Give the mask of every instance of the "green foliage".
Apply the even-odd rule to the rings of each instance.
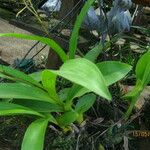
[[[87,0],[85,3],[85,4],[82,9],[79,15],[80,16],[78,16],[73,29],[69,44],[69,58],[71,59],[75,58],[75,54],[77,47],[78,38],[79,30],[84,19],[87,12],[92,4],[95,0]]]
[[[49,97],[48,93],[47,93],[43,90],[39,88],[25,84],[19,83],[3,83],[1,84],[0,85],[0,97],[3,98],[7,98],[24,99],[37,100],[50,102],[52,103],[56,103]]]
[[[105,61],[97,64],[98,67],[101,71],[104,77],[105,77],[106,85],[108,85],[108,86],[116,82],[121,79],[130,71],[132,67],[130,65],[123,63],[122,63],[118,61]]]
[[[56,75],[50,71],[48,70],[44,70],[42,73],[42,83],[44,87],[52,98],[57,99],[55,100],[59,99],[56,91],[56,79],[57,75]]]
[[[5,78],[20,82],[26,83],[37,86],[41,88],[41,85],[37,82],[35,80],[34,81],[32,77],[28,76],[27,77],[25,73],[24,75],[24,73],[9,67],[4,66],[0,65],[0,76],[3,75],[2,77],[6,76],[5,77]]]
[[[104,63],[105,69],[102,69],[102,63],[98,63],[97,66],[90,61],[84,58],[77,58],[79,59],[74,59],[66,61],[59,70],[43,70],[42,74],[38,74],[42,80],[42,84],[38,83],[38,82],[28,75],[23,74],[21,80],[16,79],[16,74],[11,74],[11,78],[14,82],[16,80],[17,83],[0,83],[0,98],[10,98],[14,104],[10,103],[3,102],[0,103],[1,111],[1,115],[29,114],[38,116],[47,119],[47,116],[51,115],[51,119],[48,120],[48,122],[52,122],[61,127],[62,128],[69,126],[75,121],[82,122],[83,120],[83,115],[94,103],[96,98],[97,97],[93,94],[84,95],[87,93],[93,92],[109,100],[112,98],[108,90],[107,86],[119,80],[123,77],[130,71],[131,67],[122,63],[118,62],[106,62],[106,64],[111,66],[111,73],[116,76],[114,79],[110,80],[112,76],[111,75],[108,67]],[[67,89],[68,94],[66,95],[66,99],[62,100],[60,99],[61,97],[56,89],[56,76],[60,76],[76,84],[72,87]],[[36,143],[36,139],[37,140],[34,136],[36,130],[31,131],[34,125],[34,123],[29,126],[26,133],[23,144],[23,149],[28,148],[29,141],[28,140],[30,133],[34,135],[33,136]],[[43,140],[43,136],[45,128],[45,125],[43,128],[43,123],[39,124],[40,125],[34,128],[39,128],[38,132],[41,137],[40,139]],[[10,72],[13,69],[5,69],[5,77],[10,76]],[[58,112],[61,114],[56,115],[56,121],[50,113],[52,112]],[[74,108],[74,98],[78,98],[78,101]],[[26,82],[29,76],[32,82]],[[40,147],[42,146],[42,141],[39,141]],[[109,82],[106,83],[105,79],[109,79]],[[17,71],[19,75],[22,72]],[[101,74],[100,68],[103,72]],[[4,71],[1,71],[2,75]],[[113,66],[114,64],[114,70],[112,66]],[[83,95],[86,96],[81,97]]]
[[[40,41],[41,42],[48,45],[50,47],[58,54],[63,62],[64,62],[68,59],[67,55],[66,55],[64,50],[54,41],[51,39],[43,37],[30,35],[21,34],[11,33],[7,33],[3,34],[0,34],[0,37],[5,37],[3,36],[8,37],[13,37],[21,39],[32,40]]]
[[[150,64],[150,52],[149,51],[141,57],[137,64],[135,72],[136,74],[136,78],[141,81],[143,86],[147,85],[150,81],[150,66],[149,68]]]
[[[114,83],[118,81],[124,77],[126,76],[126,74],[133,68],[130,65],[123,63],[115,61],[107,61],[105,62],[97,63],[97,66],[101,72],[104,77],[105,81],[107,86],[109,86]],[[85,94],[90,92],[89,90],[78,85],[74,85],[71,89],[68,94],[69,100],[70,100],[76,97],[79,97]]]
[[[97,45],[86,54],[84,58],[85,58],[93,62],[95,62],[97,58],[102,51],[103,50],[103,46],[100,44]]]
[[[78,58],[76,59],[69,60],[65,63],[64,63],[60,69],[61,70],[56,71],[52,71],[52,72],[69,80],[88,89],[93,92],[94,92],[100,96],[101,96],[109,100],[111,100],[111,96],[109,92],[105,83],[104,77],[102,75],[100,71],[95,64],[91,62],[86,59],[82,58]]]
[[[133,108],[139,97],[141,93],[145,87],[150,81],[150,66],[149,68],[150,62],[150,53],[149,51],[143,55],[139,60],[136,66],[135,72],[136,76],[136,84],[134,88],[128,93],[123,97],[125,98],[131,101],[131,102],[130,106],[125,115],[126,118],[128,118],[131,113]]]
[[[33,110],[28,108],[29,107],[24,107],[20,105],[14,104],[3,102],[1,102],[0,105],[0,116],[7,116],[12,115],[25,114],[36,115],[42,117],[43,117],[43,115]]]
[[[17,99],[13,100],[13,103],[21,105],[29,108],[36,111],[45,113],[58,112],[63,112],[64,110],[64,109],[62,105],[59,105],[43,101],[36,101],[36,102],[33,100],[20,99]]]
[[[37,36],[31,36],[20,34],[10,33],[4,34],[0,34],[0,38],[4,36],[30,40],[36,40],[48,45],[59,55],[63,63],[59,70],[47,70],[29,75],[23,73],[14,69],[0,65],[0,77],[1,77],[14,81],[11,83],[0,83],[0,98],[5,98],[9,99],[9,103],[7,102],[0,102],[0,115],[14,115],[27,114],[37,116],[37,120],[32,123],[28,128],[25,134],[22,145],[22,150],[43,150],[44,137],[45,133],[48,123],[52,123],[58,126],[63,129],[66,128],[70,128],[72,123],[76,122],[81,123],[84,119],[84,113],[90,109],[93,105],[96,99],[96,95],[102,97],[107,100],[111,100],[111,95],[107,87],[125,77],[127,73],[131,70],[131,66],[120,62],[111,61],[105,62],[101,62],[97,64],[94,63],[99,55],[103,48],[101,45],[98,45],[86,54],[84,58],[78,58],[74,59],[77,46],[78,34],[82,21],[87,11],[91,5],[95,0],[88,0],[85,4],[75,24],[72,35],[70,41],[69,48],[69,58],[61,47],[51,39]],[[65,79],[69,81],[74,85],[65,89],[57,90],[57,78],[58,76]],[[52,115],[52,112],[55,112],[55,116]],[[74,98],[78,102],[75,104]]]
[[[88,94],[80,98],[79,99],[77,103],[75,108],[76,112],[79,112],[77,113],[82,114],[88,110],[92,107],[96,99],[96,96],[93,94]]]
[[[69,125],[75,121],[76,121],[77,117],[78,117],[78,113],[76,111],[70,110],[71,111],[67,111],[63,114],[57,118],[57,120],[58,124],[62,127],[65,127]]]
[[[42,150],[44,147],[44,140],[45,132],[47,127],[48,121],[48,119],[39,119],[37,120],[32,123],[31,124],[28,128],[25,134],[22,144],[21,150]]]

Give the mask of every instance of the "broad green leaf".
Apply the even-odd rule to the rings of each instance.
[[[58,123],[61,127],[64,127],[69,125],[75,121],[76,121],[76,120],[78,116],[78,114],[74,111],[69,111],[67,112],[66,112],[62,115],[60,116],[56,119]]]
[[[90,92],[91,91],[79,85],[75,84],[70,88],[70,89],[67,94],[67,97],[65,103],[65,108],[66,110],[70,110],[71,108],[73,99],[83,96],[85,94]]]
[[[100,53],[102,52],[103,48],[101,44],[99,44],[97,45],[84,56],[84,58],[85,58],[93,62],[95,62]]]
[[[83,87],[77,84],[75,84],[69,89],[67,97],[66,102],[71,102],[75,96],[78,92],[79,91],[82,89],[83,89]],[[85,88],[84,87],[84,89],[85,89]]]
[[[70,89],[67,96],[67,102],[68,102],[74,99],[75,98],[83,96],[85,94],[90,92],[91,91],[87,89],[82,87],[82,86],[75,84],[70,88]]]
[[[17,100],[13,100],[13,103],[21,105],[32,109],[33,110],[37,111],[38,112],[63,112],[64,110],[64,108],[60,105],[54,104],[47,102],[41,101],[29,100],[19,99],[15,99]]]
[[[35,72],[28,75],[33,78],[35,81],[40,82],[42,79],[42,72]]]
[[[48,119],[39,119],[31,123],[27,129],[27,130],[23,139],[22,146],[21,145],[21,150],[43,150],[44,148],[44,139],[46,130],[48,123]]]
[[[75,94],[73,98],[73,99],[76,98],[83,96],[85,94],[90,92],[91,91],[85,88],[82,88],[78,90]]]
[[[125,77],[126,74],[130,71],[132,67],[130,65],[116,61],[105,61],[107,62],[102,62],[97,64],[97,65],[105,79],[107,86],[108,86],[116,82],[124,77]],[[90,91],[85,88],[82,87],[78,85],[74,85],[70,90],[68,96],[68,101],[71,101],[73,98],[82,96],[83,95],[90,92]]]
[[[105,61],[107,62],[102,62],[97,64],[97,65],[105,79],[107,86],[108,86],[118,81],[124,77],[125,77],[126,74],[130,71],[132,67],[130,65],[116,61]],[[71,101],[73,98],[82,96],[83,95],[90,92],[90,91],[85,88],[82,87],[78,85],[74,85],[70,90],[68,96],[68,101]]]
[[[29,86],[25,84],[15,83],[1,83],[0,86],[0,98],[5,98],[24,99],[37,100],[42,101],[46,101],[51,103],[55,103],[49,96],[47,93],[40,89],[35,87]]]
[[[139,60],[136,67],[136,78],[140,80],[141,80],[141,81],[143,84],[143,86],[147,85],[150,81],[150,51],[149,51],[143,55]]]
[[[10,67],[5,66],[1,65],[0,66],[0,74],[4,75],[4,78],[11,79],[15,80],[13,81],[18,81],[33,85],[37,86],[38,87],[42,88],[41,84],[40,84],[31,77],[22,72],[17,70]]]
[[[108,41],[102,44],[103,43],[99,43],[93,48],[89,51],[88,51],[84,57],[85,58],[95,63],[96,60],[102,51],[108,50],[109,47],[110,49],[111,44],[114,40],[113,39],[114,37],[111,39],[112,41]]]
[[[71,59],[75,57],[75,53],[77,48],[77,44],[78,40],[79,30],[83,21],[85,17],[87,12],[92,4],[95,0],[87,0],[85,3],[85,4],[82,9],[79,15],[80,16],[78,16],[73,29],[69,44],[69,56]]]
[[[96,96],[93,94],[88,94],[78,99],[78,101],[75,107],[75,111],[79,113],[80,114],[84,113],[85,112],[92,107],[96,99]]]
[[[48,92],[50,94],[50,98],[51,97],[57,100],[58,98],[59,100],[56,90],[56,79],[57,75],[53,73],[48,70],[44,70],[42,73],[42,83],[44,87]]]
[[[5,75],[0,73],[0,78],[6,79],[10,80],[15,81],[14,79]]]
[[[83,96],[85,94],[90,92],[88,89],[84,88],[79,85],[73,85],[69,92],[67,101],[69,102],[70,100],[70,103],[72,99],[78,97]],[[104,47],[100,44],[97,45],[84,56],[84,58],[85,58],[93,62],[95,62],[97,58],[102,51]],[[109,42],[106,43],[106,47],[107,49],[108,45]]]
[[[44,37],[29,35],[22,34],[12,33],[7,33],[3,34],[0,34],[0,37],[13,37],[21,39],[32,40],[40,41],[41,42],[48,45],[50,47],[57,53],[63,62],[65,62],[68,58],[64,51],[54,40]]]
[[[101,96],[109,100],[111,100],[111,96],[108,89],[106,85],[106,82],[103,76],[100,71],[95,64],[88,60],[83,58],[78,58],[76,59],[69,60],[65,63],[64,63],[60,69],[61,70],[56,71],[52,71],[52,72],[69,80],[84,87],[89,90],[93,92],[94,92],[100,96]]]
[[[34,115],[42,117],[43,117],[45,116],[33,110],[26,107],[21,106],[21,105],[10,103],[4,102],[0,102],[0,116],[5,116],[16,115],[25,114]]]
[[[118,81],[127,75],[127,73],[133,68],[129,65],[124,63],[122,63],[118,61],[106,61],[102,62],[97,64],[97,65],[105,79],[107,86],[108,86]]]
[[[61,101],[66,101],[67,99],[68,94],[70,90],[70,88],[64,88],[58,92],[59,97]]]

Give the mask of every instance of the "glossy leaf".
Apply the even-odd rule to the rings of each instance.
[[[85,94],[90,92],[91,91],[85,88],[82,88],[78,90],[75,94],[73,98],[74,100],[74,98],[78,98],[84,95]]]
[[[35,72],[28,75],[36,81],[39,82],[42,80],[42,72]]]
[[[29,100],[19,99],[15,99],[17,100],[13,100],[13,103],[21,105],[29,108],[38,112],[48,112],[46,113],[53,112],[63,112],[64,110],[64,109],[61,105],[53,104],[48,102],[40,101]]]
[[[104,77],[107,85],[108,86],[118,81],[124,77],[125,77],[128,72],[130,71],[132,67],[130,65],[116,61],[105,61],[107,62],[102,62],[97,64],[97,65]],[[74,85],[70,90],[68,96],[68,101],[71,101],[73,98],[83,96],[85,94],[91,92],[85,88],[82,87],[78,85]]]
[[[5,66],[1,65],[0,66],[0,74],[4,75],[4,78],[11,79],[15,81],[18,81],[33,85],[37,86],[38,87],[42,88],[41,84],[40,84],[31,77],[22,72],[17,70],[10,67]]]
[[[64,88],[58,92],[59,97],[61,101],[66,101],[68,96],[68,94],[70,90],[70,88]]]
[[[50,47],[57,53],[63,62],[65,62],[68,58],[64,51],[54,40],[44,37],[29,35],[22,34],[12,33],[7,33],[3,34],[0,34],[0,37],[13,37],[21,39],[32,40],[40,41],[41,42],[48,45]]]
[[[108,86],[118,81],[127,75],[132,68],[130,65],[116,61],[106,61],[104,62],[98,63],[97,65],[104,77],[107,85]]]
[[[143,55],[139,60],[136,67],[136,78],[140,80],[141,80],[141,81],[144,87],[146,85],[150,82],[150,51],[149,51]]]
[[[49,96],[47,93],[40,89],[35,87],[29,86],[25,84],[15,83],[1,83],[0,86],[0,98],[6,98],[23,99],[27,99],[36,100],[45,101],[53,103],[55,103]]]
[[[35,121],[28,126],[30,127],[28,127],[26,132],[22,143],[21,150],[43,150],[44,148],[44,139],[46,130],[48,123],[48,119],[39,119]]]
[[[58,99],[58,96],[56,90],[56,79],[57,75],[53,73],[48,70],[44,70],[42,73],[42,83],[44,87],[48,92],[52,98],[57,99]]]
[[[69,125],[75,121],[76,121],[76,120],[78,116],[78,114],[74,111],[69,111],[67,112],[66,112],[62,115],[60,116],[56,119],[58,123],[61,127],[64,127]]]
[[[84,113],[85,112],[92,107],[96,99],[96,96],[93,94],[88,94],[78,99],[78,101],[75,107],[75,111],[79,113],[80,114]]]
[[[70,89],[67,96],[67,102],[68,102],[74,99],[75,98],[80,97],[89,92],[91,91],[87,89],[82,87],[82,86],[75,84],[70,88]]]
[[[97,45],[87,53],[84,57],[85,58],[93,62],[95,62],[100,53],[102,52],[103,48],[101,44],[99,44]]]
[[[26,107],[23,107],[23,106],[11,103],[4,102],[0,102],[0,116],[5,116],[16,115],[25,114],[34,115],[42,117],[45,117],[43,115],[33,110]]]
[[[88,52],[87,53],[84,57],[85,58],[93,62],[95,62],[97,58],[102,51],[103,50],[108,49],[110,46],[110,41],[108,42],[106,42],[104,46],[104,47],[100,44],[97,45],[92,49]],[[70,101],[74,98],[82,96],[85,94],[90,92],[88,89],[84,88],[79,85],[73,85],[70,89],[68,96],[67,102],[68,100],[68,102]]]
[[[100,96],[101,96],[109,100],[111,100],[111,96],[108,89],[106,85],[106,82],[103,76],[100,71],[95,64],[88,60],[83,58],[76,58],[78,59],[69,60],[65,63],[64,63],[60,69],[61,70],[56,71],[52,71],[52,72],[69,80],[84,87],[89,90],[93,92],[94,92]]]
[[[78,16],[73,29],[69,44],[69,57],[72,58],[70,59],[75,58],[75,53],[77,48],[77,44],[78,40],[79,30],[83,21],[85,17],[87,12],[92,4],[95,0],[87,0],[84,5],[79,15],[80,16]]]
[[[73,85],[70,89],[68,96],[67,102],[68,100],[68,102],[77,97],[83,96],[85,94],[90,92],[88,89],[84,88],[79,85]],[[103,48],[101,44],[99,44],[97,45],[87,53],[84,57],[85,58],[93,62],[95,62],[100,53],[102,52]]]

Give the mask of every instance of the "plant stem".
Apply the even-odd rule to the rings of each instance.
[[[134,103],[132,101],[126,113],[125,114],[125,120],[127,120],[132,112],[134,105]]]

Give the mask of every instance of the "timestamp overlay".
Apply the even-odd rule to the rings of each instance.
[[[144,130],[146,131],[142,130],[135,130],[131,132],[130,131],[130,135],[133,137],[138,138],[150,138],[150,131]]]

